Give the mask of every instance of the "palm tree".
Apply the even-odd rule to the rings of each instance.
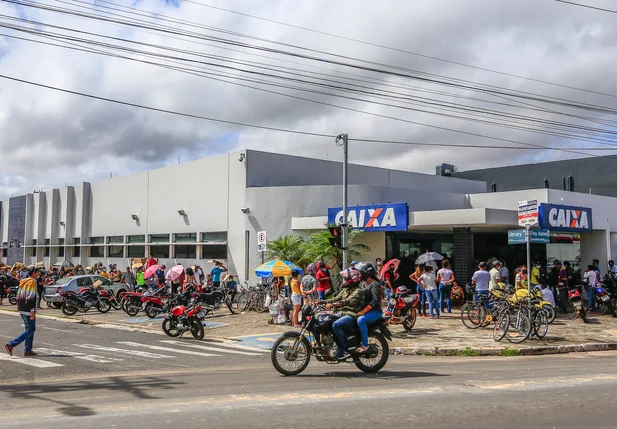
[[[331,245],[329,239],[333,237],[328,230],[324,230],[311,234],[304,244],[305,259],[311,262],[321,258],[325,262],[340,267],[343,259],[343,251]],[[353,229],[350,227],[348,231],[348,256],[350,260],[357,259],[362,255],[370,252],[370,248],[366,245],[353,243],[363,232],[362,230]]]
[[[305,243],[303,238],[297,235],[287,235],[278,238],[268,243],[267,247],[266,256],[269,259],[278,259],[292,262],[299,266],[302,264],[304,257],[304,245]]]

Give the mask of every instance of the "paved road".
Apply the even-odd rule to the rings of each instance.
[[[50,355],[39,359],[64,365],[60,367],[32,367],[16,361],[0,360],[0,403],[2,407],[0,427],[35,427],[58,428],[107,427],[128,428],[139,427],[166,428],[193,425],[222,428],[249,427],[259,429],[306,427],[340,428],[399,427],[420,426],[425,429],[461,427],[480,428],[616,428],[613,394],[617,389],[617,353],[610,352],[511,358],[392,357],[385,370],[375,376],[367,376],[348,364],[332,366],[313,362],[302,376],[291,378],[282,377],[272,369],[266,353],[255,351],[252,356],[191,348],[187,345],[202,345],[223,350],[234,350],[229,345],[200,343],[189,339],[178,344],[161,343],[165,336],[46,321],[44,325],[61,331],[39,329],[37,341],[39,345],[122,360],[102,363],[74,356]],[[151,352],[169,357],[149,358],[96,349],[80,349],[80,345],[91,344],[103,347]],[[4,339],[17,321],[0,315],[0,332]],[[179,353],[192,350],[220,356],[206,356]],[[153,349],[134,344],[152,345],[170,350]]]

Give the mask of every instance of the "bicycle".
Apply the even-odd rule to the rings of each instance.
[[[250,309],[260,312],[266,312],[268,309],[265,304],[266,298],[269,294],[272,300],[274,297],[274,292],[269,285],[260,285],[256,286],[251,286],[247,292],[242,294],[238,299],[236,303],[237,307],[240,312],[246,311]],[[262,287],[266,287],[265,291]]]

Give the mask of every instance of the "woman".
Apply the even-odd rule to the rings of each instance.
[[[453,272],[450,268],[449,260],[444,260],[442,264],[442,268],[437,272],[437,276],[436,278],[439,285],[439,305],[441,308],[442,313],[445,312],[444,305],[444,297],[447,308],[448,313],[452,313],[451,309],[452,307],[451,302],[451,298],[452,286],[455,280]]]
[[[301,326],[298,322],[298,318],[302,302],[302,290],[300,281],[298,277],[300,273],[296,270],[292,270],[292,277],[290,282],[291,294],[291,300],[293,308],[291,320],[292,327],[297,327]]]
[[[192,286],[193,286],[198,293],[201,293],[201,288],[200,284],[195,275],[193,268],[189,267],[186,269],[186,273],[185,280],[183,286],[183,291],[185,291]]]
[[[425,291],[420,282],[420,278],[424,272],[424,265],[418,264],[414,273],[412,273],[409,277],[412,281],[416,283],[417,287],[416,288],[416,293],[420,295],[420,306],[419,311],[421,316],[428,317],[425,307],[426,305],[426,296]]]
[[[138,288],[142,288],[146,286],[146,282],[144,276],[144,271],[143,267],[139,267],[137,270],[137,286]]]

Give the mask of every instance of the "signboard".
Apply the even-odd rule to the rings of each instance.
[[[408,227],[408,221],[409,215],[407,203],[388,203],[363,206],[357,206],[349,207],[348,212],[348,220],[347,224],[357,229],[363,229],[368,232],[389,231],[406,231]],[[341,207],[328,209],[328,225],[339,225],[343,224],[343,211]]]
[[[539,208],[539,223],[541,227],[552,231],[575,232],[591,232],[593,228],[592,223],[592,209],[590,208],[550,204],[542,203]]]
[[[518,226],[533,226],[538,225],[538,205],[537,200],[528,200],[524,201],[518,201]]]
[[[517,244],[526,244],[526,230],[522,229],[516,230],[508,230],[508,245]],[[539,230],[531,230],[531,243],[544,244],[550,243],[550,234],[548,229],[541,229]]]
[[[266,231],[259,231],[257,234],[258,251],[262,252],[266,250],[267,240],[267,238]]]

